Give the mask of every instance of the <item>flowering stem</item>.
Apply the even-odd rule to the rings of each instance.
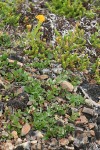
[[[32,35],[34,40],[37,33],[41,26],[42,22],[39,21],[37,25],[33,31],[32,33],[34,34]]]

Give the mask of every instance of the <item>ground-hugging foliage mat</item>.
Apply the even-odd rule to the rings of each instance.
[[[100,12],[99,1],[86,0],[80,1],[76,0],[70,1],[72,0],[59,1],[51,0],[37,1],[14,0],[10,1],[0,1],[0,16],[1,20],[0,27],[0,144],[0,149],[5,150],[16,149],[24,147],[24,149],[53,149],[76,149],[99,149],[100,141],[100,110],[99,112],[100,105],[100,63],[100,22]]]

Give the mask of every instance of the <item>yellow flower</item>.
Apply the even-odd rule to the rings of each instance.
[[[32,25],[30,24],[26,26],[28,31],[30,31],[32,27]]]
[[[36,18],[37,19],[41,22],[44,22],[45,20],[45,16],[43,15],[37,15]]]

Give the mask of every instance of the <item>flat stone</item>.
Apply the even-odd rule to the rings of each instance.
[[[21,136],[24,136],[30,131],[31,127],[27,122],[22,128],[21,132]]]
[[[62,81],[60,84],[62,88],[62,89],[66,89],[67,91],[72,92],[74,90],[74,86],[69,82],[67,81]]]
[[[43,75],[38,76],[39,79],[42,80],[48,79],[48,75],[45,74]]]

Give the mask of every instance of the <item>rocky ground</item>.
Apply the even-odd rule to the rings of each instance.
[[[20,18],[19,25],[17,28],[10,27],[9,25],[4,27],[3,32],[6,31],[11,37],[14,45],[7,49],[1,46],[0,51],[0,114],[0,150],[100,150],[100,84],[97,83],[89,69],[83,72],[67,69],[63,69],[62,65],[54,60],[50,60],[50,63],[42,68],[38,66],[35,67],[31,65],[33,61],[37,63],[41,62],[37,57],[34,60],[24,53],[24,48],[20,46],[17,42],[20,37],[24,36],[24,32],[26,25],[23,21],[23,19],[26,15],[29,19],[29,24],[36,25],[36,20],[32,19],[39,14],[43,14],[46,16],[46,20],[43,24],[42,31],[43,32],[42,39],[46,39],[48,46],[50,42],[54,47],[55,43],[55,34],[54,30],[57,29],[63,36],[70,30],[74,30],[75,25],[77,21],[73,19],[66,19],[66,18],[52,13],[47,9],[45,5],[45,1],[32,1],[36,5],[34,6],[27,4],[23,4],[20,10],[22,14]],[[84,29],[85,33],[86,43],[86,47],[84,53],[89,55],[92,64],[96,59],[100,57],[100,49],[97,49],[92,46],[89,40],[90,35],[96,31],[97,31],[96,25],[100,23],[100,15],[93,19],[89,19],[86,17],[81,18],[78,22],[80,23],[80,28]],[[48,127],[50,128],[50,132],[48,132],[48,139],[45,135]],[[27,12],[27,7],[31,7],[31,12]],[[78,94],[82,96],[82,101],[81,98],[76,96]],[[39,126],[44,126],[44,128],[40,128]],[[28,45],[25,49],[29,49]],[[32,101],[34,98],[37,101]],[[54,118],[54,123],[51,122]],[[6,51],[7,55],[3,53]],[[41,98],[39,97],[43,97],[45,101]],[[49,91],[47,96],[46,92]],[[54,93],[48,94],[53,91]],[[42,113],[43,115],[38,118]],[[33,98],[31,95],[35,95]],[[47,124],[46,128],[44,124]],[[83,103],[82,103],[83,98],[84,99]],[[37,121],[35,125],[35,120]],[[51,127],[54,125],[56,127]],[[30,83],[33,82],[33,85]],[[55,130],[51,129],[55,128]]]

